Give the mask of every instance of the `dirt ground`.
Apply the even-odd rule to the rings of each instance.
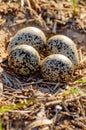
[[[0,123],[0,130],[86,130],[86,0],[79,0],[77,4],[69,0],[20,0],[22,1],[16,0],[0,0]],[[67,83],[62,83],[48,82],[44,80],[39,72],[34,75],[28,77],[20,76],[16,75],[8,66],[7,61],[7,46],[11,40],[18,30],[28,26],[35,26],[43,30],[46,35],[47,39],[53,35],[58,34],[63,34],[71,38],[75,43],[77,47],[79,56],[79,67],[75,71],[71,80]]]

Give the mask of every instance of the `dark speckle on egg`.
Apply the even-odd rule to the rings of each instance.
[[[32,46],[39,52],[43,51],[44,47],[46,43],[46,37],[43,31],[35,27],[28,27],[24,28],[19,31],[18,31],[9,44],[7,49],[9,53],[13,48],[14,47],[17,45],[25,44],[24,45],[26,44]]]
[[[53,81],[57,82],[60,81],[58,82],[68,81],[71,77],[73,73],[74,69],[74,67],[70,59],[65,56],[61,54],[53,54],[49,56],[48,56],[42,61],[41,66],[41,73],[44,79],[52,82]]]
[[[15,73],[23,75],[28,75],[32,73],[33,73],[38,70],[40,61],[40,57],[37,51],[32,47],[28,45],[20,45],[18,46],[17,46],[14,48],[13,49],[9,54],[8,59],[8,64],[9,66]]]
[[[79,63],[79,61],[77,49],[75,44],[71,39],[66,36],[62,35],[57,35],[53,36],[49,39],[48,40],[46,47],[46,53],[47,55],[56,54],[62,54],[66,56],[71,60],[74,65],[74,67],[78,67],[77,66]]]

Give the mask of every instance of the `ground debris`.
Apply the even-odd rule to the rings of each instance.
[[[79,11],[77,13],[76,11],[71,1],[72,0],[64,0],[60,1],[54,0],[20,0],[22,1],[14,0],[0,0],[0,115],[0,119],[2,126],[3,130],[15,130],[15,128],[18,130],[86,130],[86,93],[85,95],[86,89],[86,3],[84,0],[80,1],[77,6]],[[7,56],[8,54],[6,50],[7,46],[12,38],[18,30],[28,26],[35,26],[41,28],[45,33],[48,39],[51,35],[59,34],[63,34],[68,36],[75,41],[78,49],[80,60],[80,64],[74,74],[72,79],[68,84],[64,83],[59,83],[44,81],[41,76],[39,72],[29,77],[19,76],[10,70],[7,63]]]

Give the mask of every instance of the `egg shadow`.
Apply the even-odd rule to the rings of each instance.
[[[54,82],[50,82],[43,79],[41,73],[40,75],[40,70],[36,72],[35,73],[28,76],[23,76],[15,74],[10,68],[9,68],[7,59],[5,59],[1,64],[1,66],[0,71],[1,69],[0,75],[1,79],[0,77],[2,83],[4,87],[4,89],[7,89],[14,90],[14,91],[19,89],[22,90],[27,90],[25,89],[29,90],[31,89],[32,91],[36,90],[34,91],[38,91],[44,94],[55,94],[60,92],[65,89],[66,89],[67,85],[64,81],[63,83],[57,82],[58,83]]]

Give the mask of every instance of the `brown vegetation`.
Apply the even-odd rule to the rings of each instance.
[[[14,0],[0,0],[0,110],[1,116],[0,118],[3,130],[42,130],[86,130],[86,93],[85,95],[86,89],[86,1],[82,0],[75,6],[73,4],[70,0],[61,0],[63,1],[57,0],[20,0],[22,1]],[[8,55],[6,50],[7,46],[11,39],[18,30],[24,27],[30,26],[32,25],[41,28],[45,33],[48,38],[55,34],[63,34],[69,36],[76,43],[78,50],[80,62],[79,66],[71,79],[68,84],[62,83],[55,83],[44,81],[38,71],[36,74],[29,77],[22,77],[17,75],[10,70],[7,64],[7,55]]]

